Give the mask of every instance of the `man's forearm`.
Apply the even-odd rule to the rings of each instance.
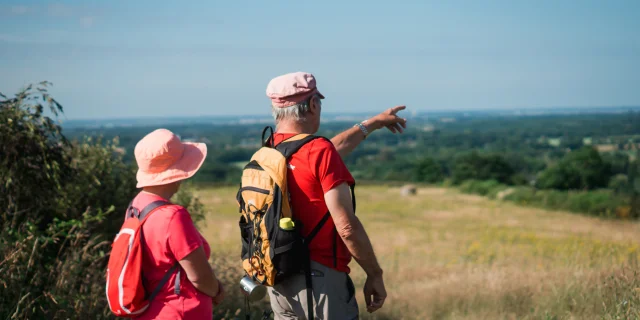
[[[335,136],[331,140],[334,145],[342,158],[346,157],[350,153],[366,138],[364,134],[359,127],[353,127],[348,129]],[[367,120],[364,125],[367,129],[369,133],[370,133],[380,128],[374,120]]]
[[[382,274],[382,270],[379,265],[369,238],[362,224],[356,216],[351,223],[347,226],[338,231],[349,251],[368,276],[378,276]]]

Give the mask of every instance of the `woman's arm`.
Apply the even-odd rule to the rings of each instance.
[[[211,297],[216,297],[220,291],[219,287],[220,287],[219,283],[206,257],[203,247],[201,246],[179,261],[180,265],[185,272],[187,277],[196,289],[206,294]]]

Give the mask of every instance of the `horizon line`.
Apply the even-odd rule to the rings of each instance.
[[[577,111],[584,110],[595,110],[608,111],[606,109],[619,111],[625,109],[640,109],[640,104],[636,105],[597,106],[566,106],[528,107],[506,108],[495,107],[487,108],[432,109],[419,109],[413,110],[409,107],[404,112],[412,116],[422,115],[430,113],[467,113],[490,112],[511,112],[552,111],[573,110]],[[267,118],[271,118],[270,113],[260,114],[251,113],[251,114],[203,114],[181,115],[149,116],[144,115],[140,116],[108,117],[101,118],[97,117],[80,117],[68,118],[64,113],[57,117],[62,122],[89,121],[112,121],[135,120],[165,120],[169,119],[182,120],[197,118],[204,118],[211,119],[218,118],[222,119],[226,118],[247,117],[254,119]],[[337,112],[328,111],[323,115],[328,116],[357,116],[374,113],[374,115],[383,111],[376,111]]]

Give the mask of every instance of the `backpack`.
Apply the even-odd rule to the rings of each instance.
[[[262,285],[273,286],[289,276],[303,271],[306,279],[308,305],[312,307],[312,285],[308,245],[330,217],[330,212],[326,213],[321,220],[305,238],[301,236],[302,224],[292,212],[287,184],[287,160],[307,143],[323,137],[305,134],[299,134],[283,141],[274,147],[272,127],[266,127],[262,134],[262,146],[252,157],[249,163],[244,167],[241,184],[236,197],[241,215],[239,223],[242,245],[241,256],[243,269],[249,278]],[[291,218],[294,223],[292,229],[281,229],[280,220],[284,218]],[[309,307],[309,320],[313,319],[313,308]],[[266,130],[271,130],[270,136],[265,140]],[[355,211],[355,199],[352,186],[352,196]]]
[[[152,293],[148,296],[143,283],[142,264],[143,253],[142,242],[143,236],[142,227],[151,214],[161,207],[172,204],[166,201],[158,200],[148,205],[141,211],[129,205],[125,221],[113,243],[106,274],[106,292],[108,304],[112,312],[119,317],[133,317],[138,316],[147,309],[153,299],[175,271],[178,270],[174,292],[179,295],[179,283],[180,275],[179,266],[177,262],[168,270]]]

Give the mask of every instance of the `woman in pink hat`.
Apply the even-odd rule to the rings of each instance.
[[[196,228],[188,211],[183,207],[171,204],[158,208],[148,218],[142,228],[144,253],[142,267],[146,288],[156,288],[168,271],[178,262],[179,266],[161,288],[159,292],[151,302],[149,308],[137,319],[212,319],[213,306],[220,303],[224,295],[222,287],[208,262],[210,255],[210,246]],[[135,146],[135,156],[139,169],[137,173],[137,187],[143,189],[132,202],[132,207],[141,210],[155,201],[168,201],[178,191],[181,181],[192,177],[202,165],[207,153],[206,145],[201,143],[184,143],[171,131],[164,129],[157,129],[146,136]]]

